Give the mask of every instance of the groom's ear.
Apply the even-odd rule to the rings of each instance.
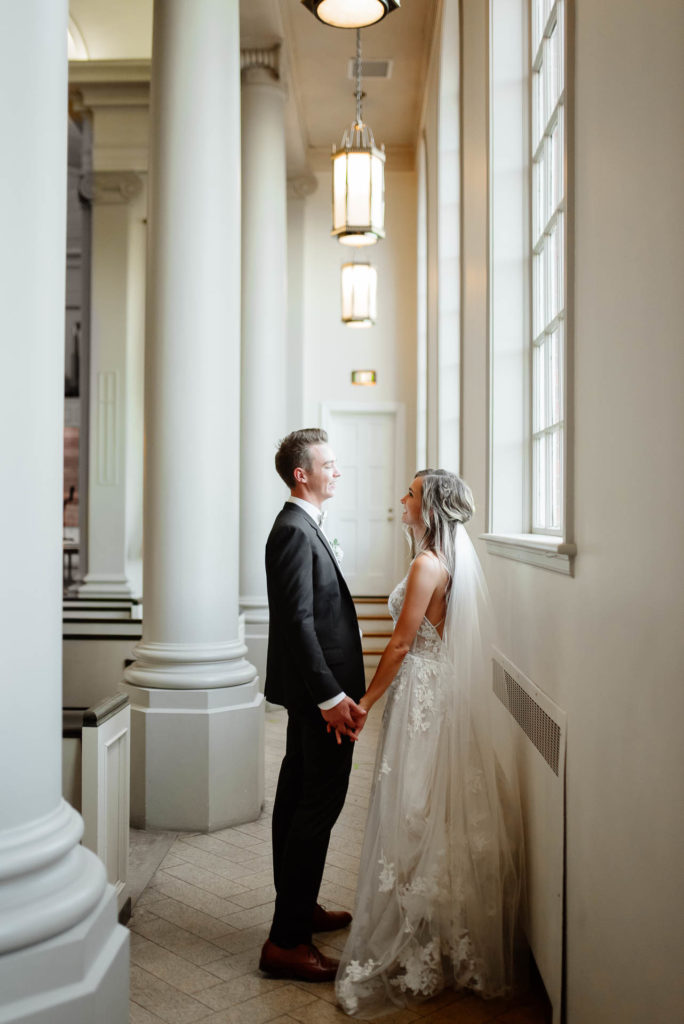
[[[306,483],[306,472],[300,467],[294,468],[293,476],[297,484],[298,483]]]

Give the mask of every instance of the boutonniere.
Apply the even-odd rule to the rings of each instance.
[[[337,561],[339,566],[341,566],[344,555],[344,553],[337,538],[335,538],[330,542],[330,546]]]

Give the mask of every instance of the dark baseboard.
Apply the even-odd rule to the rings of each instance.
[[[131,898],[129,896],[119,912],[118,919],[120,924],[126,926],[131,918],[132,910],[132,903]]]

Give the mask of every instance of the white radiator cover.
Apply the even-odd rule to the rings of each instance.
[[[563,972],[565,811],[565,767],[567,720],[565,712],[498,650],[493,648],[493,691],[498,699],[493,701],[495,737],[498,730],[510,731],[511,715],[519,727],[514,729],[514,748],[520,783],[526,850],[528,905],[527,937],[552,1004],[554,1024],[559,1024],[561,1016]]]

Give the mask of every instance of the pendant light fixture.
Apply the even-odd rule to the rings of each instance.
[[[377,318],[377,271],[369,262],[350,262],[342,265],[341,274],[342,322],[351,327],[368,327],[373,326]]]
[[[345,28],[358,28],[368,26],[376,23],[400,6],[400,0],[301,0],[305,7],[310,11],[321,21],[334,27]]]
[[[353,246],[371,245],[384,236],[384,148],[376,149],[372,131],[362,120],[361,63],[361,47],[360,30],[357,29],[357,38],[355,72],[356,119],[344,132],[339,151],[333,145],[332,162],[332,234],[343,244]]]

